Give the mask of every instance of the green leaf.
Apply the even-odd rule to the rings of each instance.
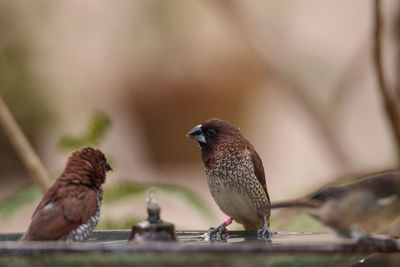
[[[127,197],[137,196],[146,193],[151,187],[155,187],[158,191],[163,192],[173,197],[183,200],[183,202],[201,212],[203,216],[208,218],[212,218],[213,214],[211,210],[203,200],[198,194],[186,188],[179,186],[167,184],[157,183],[144,183],[132,182],[124,181],[117,184],[106,187],[104,191],[104,203],[112,203]]]
[[[9,197],[5,199],[0,202],[0,215],[4,216],[5,217],[13,215],[18,209],[27,204],[33,202],[41,196],[42,194],[38,186],[34,185],[30,185],[26,187],[25,187],[12,196]]]
[[[104,137],[111,124],[110,120],[104,113],[100,112],[95,112],[91,117],[88,123],[87,128],[84,133],[81,137],[77,137],[66,135],[61,138],[59,142],[59,147],[65,150],[72,150],[80,148],[86,146],[97,146],[101,141]]]
[[[94,144],[98,144],[104,136],[111,125],[110,120],[105,114],[100,112],[95,112],[97,113],[94,113],[89,123],[89,125],[88,129],[86,133],[86,137],[87,141],[93,142]]]
[[[128,182],[120,182],[104,188],[104,194],[103,199],[104,203],[112,203],[120,200],[126,197],[136,196],[142,193],[146,192],[146,190],[151,186],[149,185],[144,183]]]
[[[110,219],[106,219],[100,220],[98,225],[96,226],[96,230],[103,230],[122,229],[131,229],[133,225],[137,224],[142,221],[143,221],[143,218],[125,218],[127,219],[114,220]]]
[[[212,218],[213,214],[211,210],[208,206],[199,195],[193,191],[190,190],[186,188],[179,186],[172,185],[154,184],[153,186],[157,188],[161,191],[163,191],[182,200],[188,204],[189,205],[195,208],[200,212],[206,217],[208,218]]]

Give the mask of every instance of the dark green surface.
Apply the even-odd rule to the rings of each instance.
[[[204,231],[177,231],[179,242],[165,243],[130,243],[126,241],[130,234],[130,230],[114,230],[112,231],[95,231],[86,243],[44,242],[16,242],[20,237],[22,233],[10,233],[0,234],[0,266],[55,266],[59,267],[68,266],[203,266],[226,266],[230,267],[243,266],[350,266],[356,263],[373,252],[382,251],[390,252],[399,251],[381,245],[375,246],[363,246],[354,241],[339,239],[334,234],[320,233],[305,233],[281,232],[273,235],[271,242],[257,240],[255,232],[235,231],[229,233],[230,237],[227,241],[216,241],[212,242],[204,240]],[[397,255],[393,253],[385,255]]]
[[[350,266],[363,257],[359,255],[351,255],[329,254],[326,255],[316,254],[273,255],[269,254],[247,254],[243,255],[230,253],[224,254],[209,253],[205,254],[189,253],[185,254],[153,253],[137,253],[135,254],[102,254],[104,255],[94,254],[84,255],[80,254],[33,256],[15,257],[17,256],[6,256],[0,257],[0,266],[19,266],[23,267],[28,266],[93,266],[207,266],[211,267],[222,266],[227,266],[231,267],[240,266]]]

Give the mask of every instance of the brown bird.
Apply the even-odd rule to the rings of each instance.
[[[282,208],[293,207],[302,208],[311,215],[332,229],[342,237],[359,239],[364,237],[368,233],[381,233],[387,229],[400,219],[400,172],[385,172],[358,179],[350,183],[340,184],[331,184],[326,186],[314,193],[301,199],[271,204],[271,208]]]
[[[105,181],[106,174],[111,168],[107,162],[105,156],[100,150],[86,147],[72,152],[67,161],[65,169],[48,190],[41,200],[32,216],[30,224],[27,231],[21,239],[23,241],[46,240],[85,241],[98,223],[101,209],[102,195],[103,194],[102,185]]]
[[[225,214],[231,217],[219,226],[216,230],[221,231],[234,220],[244,226],[245,230],[255,230],[259,229],[258,234],[263,237],[272,233],[269,228],[270,206],[270,201],[267,189],[264,171],[262,162],[259,156],[251,144],[243,136],[239,128],[225,121],[218,119],[211,119],[193,128],[187,135],[198,142],[200,146],[208,184],[211,193],[216,203]],[[217,231],[211,231],[211,235]]]

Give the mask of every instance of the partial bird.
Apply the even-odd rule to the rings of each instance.
[[[242,134],[239,128],[227,122],[220,119],[210,119],[203,123],[196,126],[186,134],[187,136],[197,141],[200,147],[207,180],[210,191],[216,203],[223,212],[230,217],[226,220],[217,228],[210,232],[211,235],[217,231],[221,232],[234,220],[244,226],[245,230],[258,230],[259,237],[265,237],[265,233],[269,237],[272,233],[269,228],[270,208],[270,199],[268,193],[262,161],[254,148],[251,144]]]
[[[330,184],[313,193],[308,196],[295,200],[280,202],[271,204],[271,209],[286,208],[299,208],[303,209],[312,216],[335,231],[338,235],[347,238],[353,238],[357,239],[365,237],[368,233],[382,233],[400,219],[400,172],[396,171],[389,171],[361,178],[354,181],[343,184]]]
[[[44,195],[33,214],[29,227],[21,239],[21,241],[38,241],[53,240],[76,241],[85,241],[98,223],[101,211],[102,196],[103,194],[102,185],[105,181],[107,171],[112,170],[104,155],[100,150],[87,147],[71,152],[64,170]]]

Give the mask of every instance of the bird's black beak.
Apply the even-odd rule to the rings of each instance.
[[[187,133],[187,136],[199,142],[200,143],[206,144],[206,140],[204,135],[201,129],[202,125],[200,124],[195,127]]]
[[[107,172],[109,171],[113,171],[113,170],[109,164],[107,162],[105,168]]]

